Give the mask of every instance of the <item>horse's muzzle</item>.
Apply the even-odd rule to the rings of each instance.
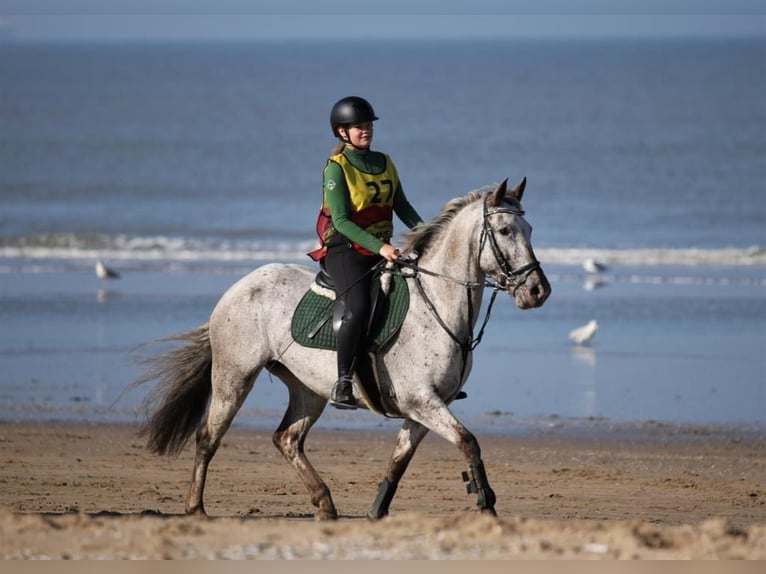
[[[542,306],[551,293],[551,288],[550,284],[541,268],[538,268],[528,274],[524,282],[518,286],[512,294],[515,299],[517,307],[521,309],[527,309],[536,308]]]

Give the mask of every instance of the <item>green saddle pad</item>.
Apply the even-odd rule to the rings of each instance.
[[[291,321],[291,333],[294,340],[302,346],[325,349],[336,349],[336,338],[332,328],[332,317],[335,301],[310,289],[304,295],[295,310]],[[409,304],[409,292],[405,279],[394,273],[388,295],[382,295],[377,305],[383,308],[376,312],[378,318],[371,330],[373,350],[383,347],[398,331],[407,313]]]

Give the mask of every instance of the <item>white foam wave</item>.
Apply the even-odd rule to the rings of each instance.
[[[199,239],[159,236],[148,237],[114,236],[81,236],[74,234],[50,234],[52,235],[0,239],[0,257],[9,260],[94,260],[100,258],[112,260],[159,261],[173,262],[206,261],[230,262],[260,260],[306,260],[306,253],[315,247],[314,240],[259,240]],[[542,247],[535,250],[539,259],[545,264],[580,265],[585,259],[592,258],[610,265],[660,266],[665,265],[688,266],[766,266],[766,248],[758,246],[742,248],[592,248]]]
[[[579,265],[586,259],[594,259],[609,265],[626,265],[649,266],[669,265],[688,266],[766,266],[766,250],[758,245],[746,248],[637,248],[615,249],[587,248],[543,248],[535,249],[538,257],[543,263]]]
[[[308,251],[314,248],[314,242],[266,241],[238,241],[215,239],[193,239],[161,236],[147,237],[111,236],[80,236],[72,234],[58,234],[31,238],[27,237],[14,242],[5,241],[0,247],[0,258],[16,260],[93,260],[98,259],[144,261],[214,261],[229,262],[271,259],[296,259],[305,258]]]

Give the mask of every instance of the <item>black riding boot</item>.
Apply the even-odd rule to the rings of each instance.
[[[333,406],[340,409],[357,409],[355,398],[353,394],[353,381],[352,377],[346,376],[340,376],[334,385],[331,396],[330,401]]]
[[[360,337],[359,329],[350,316],[344,316],[336,333],[337,347],[338,378],[331,392],[330,401],[333,406],[342,409],[357,409],[356,400],[353,394],[353,378],[354,368]]]

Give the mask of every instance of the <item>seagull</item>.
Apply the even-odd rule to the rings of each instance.
[[[608,269],[607,265],[597,261],[592,258],[588,258],[583,261],[582,265],[585,271],[589,273],[600,273],[605,271]]]
[[[585,277],[583,284],[583,288],[587,291],[592,291],[608,284],[607,278],[606,280],[603,276],[591,274]]]
[[[121,275],[116,271],[108,267],[104,264],[102,260],[98,260],[96,263],[95,268],[96,275],[101,279],[118,279]]]
[[[598,328],[598,324],[596,319],[591,320],[585,325],[572,330],[569,334],[569,338],[577,344],[585,344],[589,342],[595,334]]]

